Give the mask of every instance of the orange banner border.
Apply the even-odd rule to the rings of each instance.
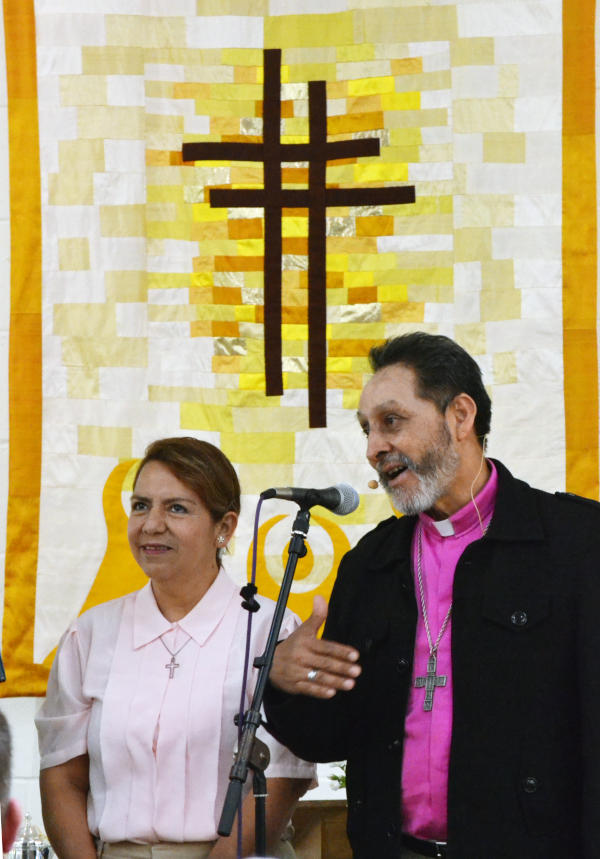
[[[566,487],[568,491],[595,498],[599,498],[599,452],[597,314],[597,226],[595,92],[595,0],[563,0],[563,119],[562,142],[563,161],[562,202],[563,219],[562,232],[563,258],[563,345],[566,461]]]
[[[9,154],[11,254],[11,299],[9,365],[9,458],[7,532],[3,629],[3,653],[7,682],[0,687],[0,696],[44,695],[48,668],[33,664],[33,647],[40,501],[42,417],[42,274],[41,195],[35,24],[34,0],[3,0],[7,81]]]

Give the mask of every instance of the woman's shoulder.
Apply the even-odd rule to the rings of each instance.
[[[138,592],[136,591],[96,605],[86,610],[75,621],[69,629],[78,635],[86,637],[93,636],[99,632],[111,635],[120,622],[125,606],[130,602],[134,600]]]

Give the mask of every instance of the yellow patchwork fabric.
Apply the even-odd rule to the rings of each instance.
[[[328,594],[341,553],[392,510],[384,492],[368,489],[363,440],[354,415],[369,368],[367,350],[387,337],[419,329],[454,337],[477,357],[496,405],[490,452],[514,448],[513,437],[546,439],[545,452],[525,442],[510,468],[550,490],[565,487],[598,496],[594,35],[593,0],[560,11],[530,4],[460,0],[446,4],[347,2],[331,8],[260,0],[199,0],[184,12],[175,4],[171,14],[141,13],[134,0],[73,10],[56,2],[50,12],[28,0],[5,0],[10,196],[11,297],[9,390],[10,436],[3,651],[9,677],[0,694],[40,694],[58,636],[82,608],[138,586],[143,579],[131,560],[123,533],[134,466],[152,438],[188,433],[214,442],[232,459],[243,485],[242,514],[229,570],[240,583],[246,576],[257,496],[267,486],[355,484],[362,503],[349,518],[320,514],[293,605],[305,616],[314,592]],[[292,509],[271,501],[259,537],[259,580],[271,594],[281,574]],[[316,220],[313,149],[281,155],[280,145],[309,143],[318,132],[324,145],[373,146],[360,156],[349,148],[323,164],[324,220]],[[266,51],[278,51],[275,120],[264,104]],[[320,373],[327,426],[311,426],[309,412],[315,373]],[[268,396],[266,356],[277,353],[283,388]],[[383,203],[378,193],[414,186],[415,203]],[[205,160],[182,160],[185,144],[217,146]],[[260,198],[272,167],[284,195]],[[324,283],[315,280],[316,239],[324,249]],[[315,118],[317,90],[324,115],[319,132]],[[324,300],[324,319],[315,323],[315,300]],[[313,347],[316,328],[324,335],[317,361]],[[214,202],[222,192],[234,195],[223,206]],[[264,269],[274,246],[279,258]]]

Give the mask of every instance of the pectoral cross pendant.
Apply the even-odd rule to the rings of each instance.
[[[175,669],[181,666],[176,662],[173,654],[169,663],[165,664],[165,668],[169,670],[169,679],[173,679],[175,674]]]
[[[415,678],[415,688],[425,688],[424,711],[431,711],[433,707],[434,691],[436,687],[445,686],[447,682],[447,675],[437,675],[437,654],[434,652],[430,654],[427,665],[427,675]]]

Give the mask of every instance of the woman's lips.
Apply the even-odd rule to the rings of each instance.
[[[140,546],[140,550],[148,554],[162,554],[168,552],[172,548],[163,544],[144,544]]]

